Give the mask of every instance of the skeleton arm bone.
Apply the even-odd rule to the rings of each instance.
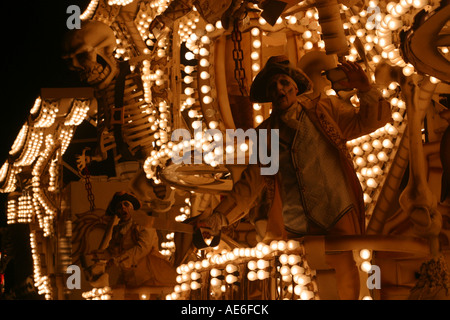
[[[408,184],[400,196],[399,201],[401,207],[406,212],[413,223],[417,232],[421,235],[430,238],[432,253],[436,255],[439,250],[438,235],[442,226],[442,218],[440,214],[437,210],[437,199],[428,186],[428,182],[426,176],[426,167],[424,150],[423,146],[421,129],[426,110],[430,103],[435,86],[427,78],[421,83],[418,94],[416,93],[415,86],[411,81],[403,81],[402,90],[407,108],[408,120],[408,128],[410,153],[410,174]]]

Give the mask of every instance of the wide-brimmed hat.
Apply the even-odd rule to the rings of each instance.
[[[301,94],[311,89],[311,82],[310,80],[303,71],[293,66],[285,55],[278,56],[273,56],[269,58],[264,67],[255,78],[250,89],[250,99],[254,102],[261,103],[270,102],[267,92],[267,86],[271,77],[277,74],[285,74],[292,78],[297,85],[298,89],[297,95]]]
[[[115,193],[106,210],[106,215],[114,215],[115,213],[117,204],[121,202],[122,201],[129,201],[133,206],[134,210],[138,210],[141,206],[140,201],[132,194],[128,192],[124,191],[120,191]]]

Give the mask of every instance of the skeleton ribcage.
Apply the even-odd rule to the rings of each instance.
[[[120,134],[126,147],[137,160],[144,160],[153,148],[153,142],[154,140],[152,127],[148,120],[150,113],[150,108],[144,99],[144,93],[135,75],[131,74],[126,77],[123,92],[123,108],[116,108],[116,83],[114,80],[105,92],[105,98],[102,100],[106,102],[105,108],[110,109],[104,111],[102,116],[105,120],[106,124],[110,123],[110,125],[104,129],[100,143],[101,152],[106,152],[114,148],[122,149],[118,146],[123,142],[117,140],[117,132],[115,137],[113,131],[120,127]],[[108,121],[107,117],[111,117],[111,122]],[[123,111],[123,118],[121,114]]]

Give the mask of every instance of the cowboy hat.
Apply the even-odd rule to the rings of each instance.
[[[134,211],[139,209],[141,205],[139,200],[132,194],[124,191],[120,191],[115,193],[106,210],[106,215],[110,215],[110,216],[115,214],[117,204],[121,202],[122,201],[129,201],[133,206]]]
[[[254,102],[260,103],[271,102],[267,94],[267,85],[272,77],[277,74],[285,74],[292,78],[297,85],[298,89],[297,95],[301,94],[311,89],[311,81],[302,70],[298,69],[293,66],[285,55],[278,56],[273,56],[269,58],[264,67],[255,78],[250,89],[250,99]]]

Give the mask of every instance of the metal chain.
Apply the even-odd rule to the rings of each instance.
[[[92,185],[90,181],[90,175],[89,171],[87,167],[86,166],[83,170],[83,174],[85,181],[85,186],[87,193],[87,197],[90,204],[90,209],[92,212],[95,208],[95,199],[94,195],[92,191]]]
[[[245,72],[243,60],[244,56],[243,51],[241,47],[242,35],[241,31],[239,29],[239,21],[237,18],[234,22],[233,29],[231,36],[234,45],[233,54],[233,58],[235,62],[235,67],[234,74],[235,78],[238,83],[240,92],[244,96],[248,96],[245,80]]]

